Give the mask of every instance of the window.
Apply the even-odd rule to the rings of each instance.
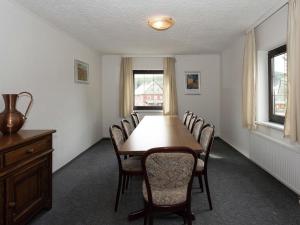
[[[134,110],[162,110],[163,100],[163,71],[161,70],[135,70],[133,71],[134,79]]]
[[[268,56],[269,72],[269,121],[283,124],[284,122],[285,115],[287,103],[287,60],[286,45],[285,45],[268,52]]]

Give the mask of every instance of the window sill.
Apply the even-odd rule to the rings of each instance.
[[[281,124],[276,123],[272,122],[266,122],[260,121],[256,121],[255,124],[262,126],[263,126],[274,129],[281,131],[285,130],[284,129],[284,126]]]
[[[144,109],[146,110],[135,110],[135,112],[146,113],[163,113],[163,110],[150,110]]]

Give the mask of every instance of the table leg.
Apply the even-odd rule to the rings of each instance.
[[[145,209],[140,209],[142,210],[139,210],[132,212],[128,215],[128,220],[131,221],[139,219],[144,217],[145,215]],[[191,216],[193,221],[196,219],[194,214],[192,212]],[[184,216],[184,214],[180,212],[178,213],[176,213],[180,216]]]

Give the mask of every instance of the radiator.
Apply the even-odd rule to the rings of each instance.
[[[251,135],[250,150],[250,154],[249,156],[251,160],[264,169],[269,173],[275,177],[284,184],[300,196],[300,151],[299,146],[296,147],[292,145],[288,144],[282,142],[257,132],[252,132]]]

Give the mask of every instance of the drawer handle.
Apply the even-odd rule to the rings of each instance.
[[[33,147],[32,149],[28,149],[27,152],[28,153],[33,153],[34,151]]]
[[[8,206],[11,208],[14,208],[16,205],[16,203],[14,202],[9,202]]]

